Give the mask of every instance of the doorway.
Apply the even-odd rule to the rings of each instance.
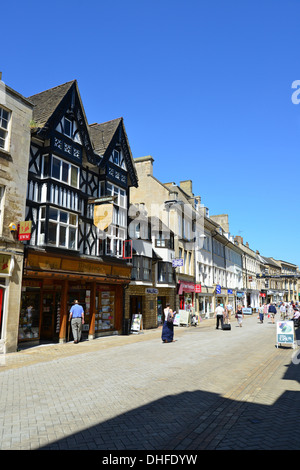
[[[54,340],[58,338],[60,323],[60,294],[56,291],[44,291],[42,298],[42,311],[41,320],[40,339],[47,340]]]
[[[141,314],[143,313],[142,308],[142,296],[130,296],[130,313],[131,317],[133,314]]]

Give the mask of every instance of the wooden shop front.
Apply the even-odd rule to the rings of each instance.
[[[69,311],[76,298],[83,307],[85,312],[85,323],[83,329],[83,339],[92,339],[99,336],[121,333],[122,329],[124,306],[124,288],[130,281],[131,267],[125,264],[123,260],[113,260],[111,263],[89,259],[82,257],[75,258],[33,251],[28,251],[25,259],[19,328],[19,341],[37,341],[44,340],[63,342],[73,339],[69,321]]]

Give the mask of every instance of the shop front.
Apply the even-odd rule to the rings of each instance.
[[[197,300],[196,305],[198,304],[198,311],[202,318],[209,318],[213,315],[215,310],[214,305],[214,289],[211,287],[203,286],[202,284],[201,289],[201,293],[197,293],[196,296]]]
[[[142,324],[144,329],[150,329],[155,328],[163,323],[163,310],[169,302],[171,306],[175,305],[174,292],[175,288],[165,287],[147,287],[144,285],[139,285],[131,284],[125,292],[126,307],[125,308],[125,316],[131,325],[132,316],[135,314],[142,314]]]
[[[124,288],[130,281],[131,268],[117,263],[111,264],[79,258],[61,257],[43,253],[29,252],[26,257],[22,288],[20,317],[19,324],[19,342],[30,341],[50,341],[65,342],[72,339],[72,334],[69,321],[69,312],[74,300],[78,300],[83,307],[85,314],[85,322],[83,328],[83,339],[92,339],[96,337],[111,334],[116,334],[122,332],[122,325],[124,309]]]
[[[195,293],[195,283],[193,282],[186,281],[182,280],[178,280],[178,286],[179,306],[179,310],[186,310],[187,312],[191,312],[194,307]]]
[[[215,291],[216,299],[216,303],[215,308],[216,308],[218,304],[219,304],[224,307],[227,305],[228,301],[228,293],[227,289],[220,287],[222,286],[217,285]]]

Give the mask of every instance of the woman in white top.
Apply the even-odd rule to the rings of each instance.
[[[165,344],[166,343],[174,341],[174,327],[173,323],[174,319],[174,314],[172,309],[170,308],[170,304],[167,304],[165,309],[164,310],[165,319],[162,330],[162,340]]]

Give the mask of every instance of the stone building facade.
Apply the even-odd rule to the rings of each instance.
[[[22,280],[24,248],[23,243],[19,239],[18,230],[19,224],[25,220],[25,211],[28,167],[30,140],[30,122],[32,118],[32,104],[21,95],[4,83],[0,78],[0,214],[0,338],[0,353],[16,352],[18,339],[19,312]]]

